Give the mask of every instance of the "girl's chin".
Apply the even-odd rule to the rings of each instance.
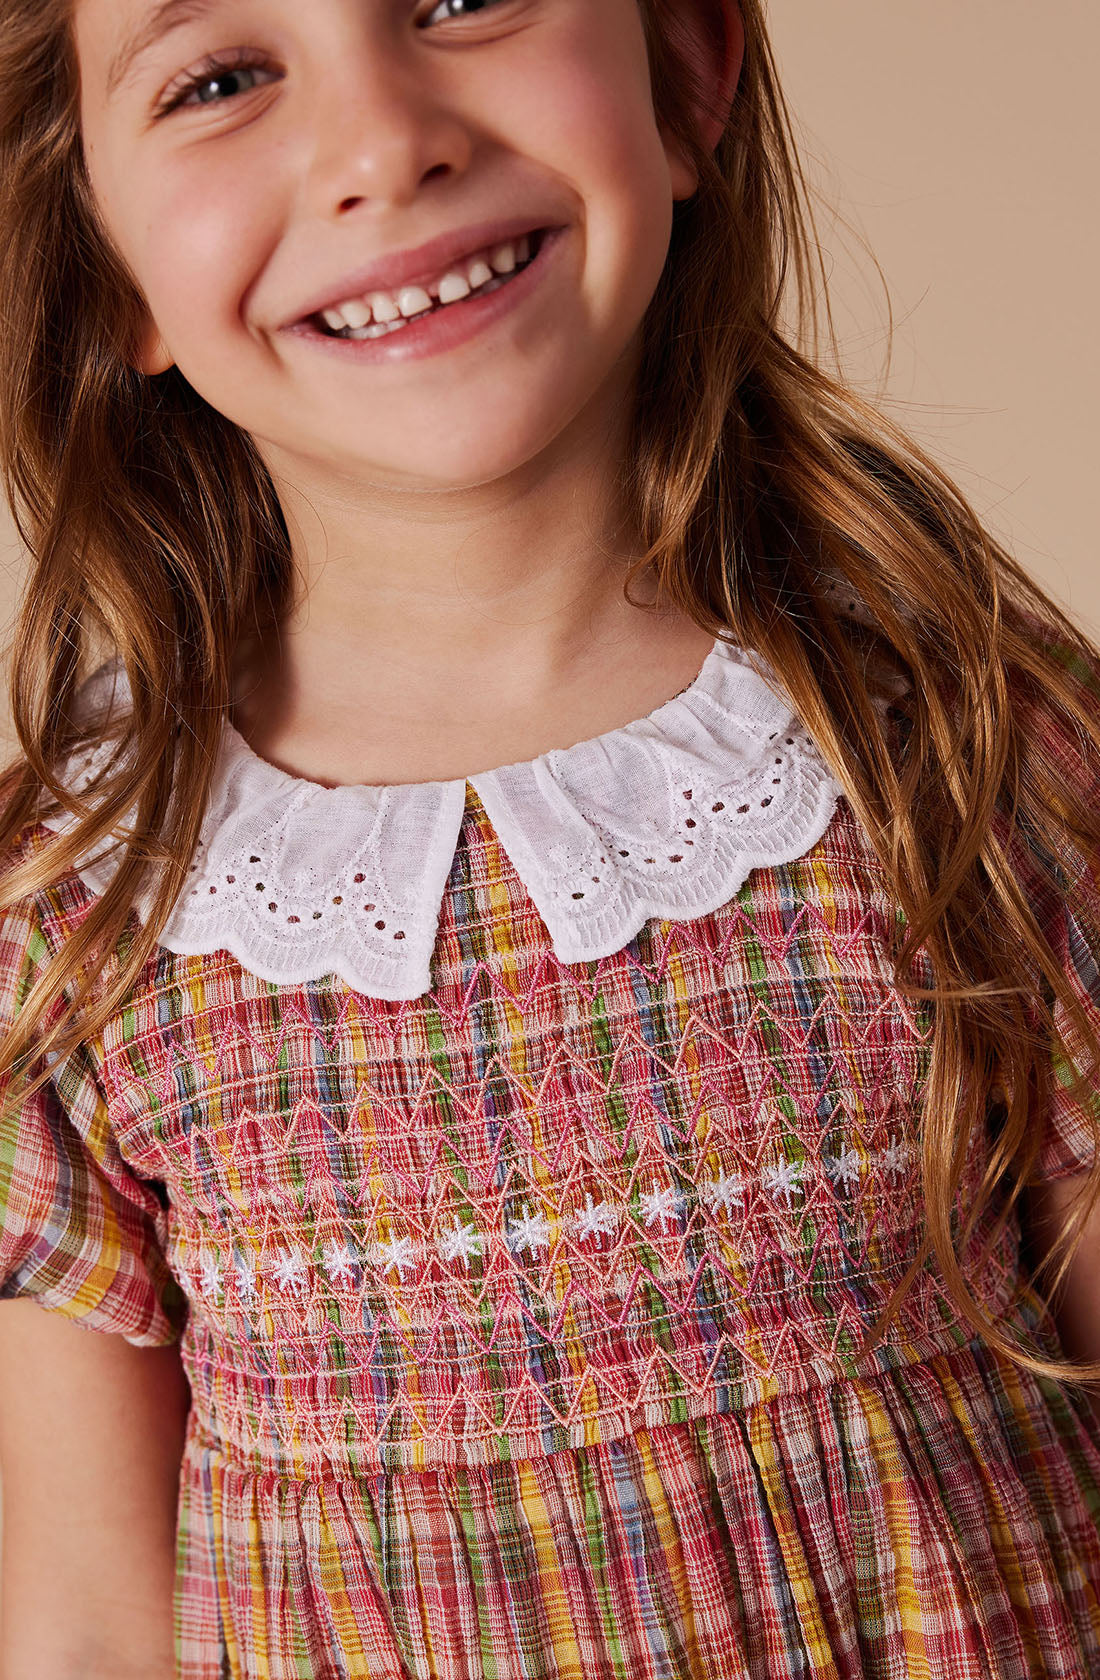
[[[260,449],[275,476],[344,479],[382,488],[461,492],[508,480],[553,445],[560,432],[502,412],[494,424],[475,426],[469,436],[457,436],[454,427],[425,458],[423,429],[411,432],[403,449],[401,436],[393,429],[372,448],[370,438],[361,434],[358,447],[352,450],[334,440],[320,439],[311,447],[308,441],[284,439]],[[358,429],[349,423],[348,432]]]

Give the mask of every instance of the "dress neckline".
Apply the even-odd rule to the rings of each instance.
[[[841,791],[776,678],[760,658],[718,637],[691,684],[644,716],[567,747],[463,778],[403,784],[321,784],[296,775],[262,759],[226,718],[199,843],[185,884],[159,937],[162,947],[186,957],[226,950],[260,980],[295,986],[332,975],[357,992],[390,1001],[413,1000],[428,991],[441,907],[460,839],[469,786],[475,790],[505,852],[545,925],[553,955],[566,964],[602,959],[622,949],[651,917],[683,922],[715,911],[738,891],[752,869],[799,859],[823,836]],[[87,684],[85,703],[99,712],[127,702],[126,684],[113,664]],[[69,760],[61,780],[84,794],[112,749],[109,741]],[[77,872],[90,891],[101,894],[117,869],[118,845],[78,861]],[[134,905],[143,920],[152,905],[151,880]],[[55,830],[73,826],[72,815],[61,813],[47,821]]]
[[[424,790],[474,785],[481,779],[534,767],[560,754],[600,748],[623,732],[635,731],[646,725],[659,722],[668,707],[673,707],[697,687],[710,685],[713,675],[713,663],[724,658],[723,650],[730,646],[724,638],[716,637],[694,678],[678,692],[645,715],[560,748],[551,748],[536,756],[457,777],[395,783],[326,783],[278,766],[258,752],[227,715],[223,727],[229,752],[240,761],[253,760],[282,781],[288,795],[301,787],[326,793],[350,788],[361,793],[377,793],[383,789]]]

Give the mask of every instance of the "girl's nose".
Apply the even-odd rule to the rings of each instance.
[[[346,64],[336,80],[330,75],[317,91],[313,116],[313,140],[306,184],[310,211],[324,220],[343,215],[368,202],[402,204],[412,201],[424,181],[435,175],[460,174],[467,169],[476,139],[469,125],[423,68],[403,64],[395,53],[382,60],[365,54]]]

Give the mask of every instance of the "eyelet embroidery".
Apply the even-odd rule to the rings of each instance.
[[[693,684],[647,717],[570,747],[468,778],[547,928],[554,954],[565,963],[595,961],[623,948],[650,917],[683,922],[714,911],[737,893],[751,869],[795,860],[822,838],[841,790],[764,667],[743,652],[717,641]],[[227,949],[259,978],[278,984],[300,983],[333,973],[358,992],[393,1001],[412,1000],[427,991],[440,907],[466,807],[467,781],[327,788],[290,775],[261,760],[228,723],[189,882],[160,937],[164,948],[185,956]],[[103,746],[70,767],[73,786],[85,791],[110,749]],[[116,866],[109,856],[81,864],[80,874],[93,891],[102,891]],[[93,683],[113,678],[110,666]],[[136,906],[145,914],[151,891]]]

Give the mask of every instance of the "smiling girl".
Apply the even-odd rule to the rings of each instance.
[[[11,690],[21,751],[2,784],[0,1449],[4,1468],[3,1679],[739,1680],[1084,1679],[1100,1671],[1100,1458],[1088,1395],[1099,1357],[1100,655],[984,531],[957,491],[903,434],[815,366],[814,297],[820,270],[758,0],[0,0],[0,408],[9,492],[31,556]]]

